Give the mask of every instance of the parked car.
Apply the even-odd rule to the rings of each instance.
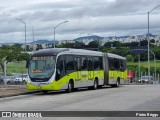
[[[22,83],[23,81],[23,83],[28,80],[29,76],[28,78],[28,74],[25,74],[21,75],[15,76],[15,83]]]
[[[152,84],[153,82],[153,77],[151,75],[150,78],[147,76],[141,76],[141,80],[140,78],[139,83],[148,83]]]
[[[4,84],[3,78],[4,77],[0,76],[0,84]]]
[[[9,84],[14,84],[15,82],[15,76],[6,76],[6,83]]]

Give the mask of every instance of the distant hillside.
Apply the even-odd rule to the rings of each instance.
[[[74,41],[78,41],[76,42],[80,41],[80,42],[84,40],[92,40],[90,41],[94,40],[92,41],[96,40],[100,40],[105,39],[112,40],[114,37],[118,39],[123,39],[133,37],[131,36],[115,36],[103,37],[95,35],[91,35],[93,36],[87,36],[79,37],[72,40]],[[53,40],[41,39],[43,40],[38,40],[34,41],[34,44],[53,44],[54,42],[54,40]],[[137,35],[135,36],[141,38],[148,35],[146,34],[144,35]],[[150,37],[154,37],[157,35],[149,34]],[[33,42],[30,42],[30,44],[33,44]],[[7,44],[12,44],[10,43],[4,43]],[[58,41],[55,42],[58,43]]]
[[[88,36],[80,37],[73,40],[76,41],[81,41],[85,39],[90,40],[100,40],[104,38],[105,37],[101,37],[96,35],[91,35],[93,36]]]

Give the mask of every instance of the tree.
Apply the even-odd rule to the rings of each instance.
[[[20,53],[18,59],[17,57],[17,61],[26,61],[30,58],[30,54],[26,53]]]
[[[114,41],[112,42],[108,42],[103,45],[106,47],[123,47],[123,44],[118,41]]]
[[[160,46],[155,46],[151,48],[151,49],[155,55],[157,60],[158,58],[160,61]]]
[[[16,61],[19,61],[21,58],[21,61],[26,60],[29,58],[29,54],[27,53],[22,53],[22,49],[20,48],[15,47],[17,46],[2,46],[0,49],[0,64],[2,68],[3,72],[4,71],[4,67],[3,64],[5,60],[7,65],[8,62]]]
[[[72,48],[81,49],[85,48],[85,47],[84,43],[78,42],[74,42],[76,43],[63,43],[58,46],[58,48]]]
[[[74,43],[62,43],[62,44],[57,47],[64,48],[74,48]]]
[[[1,53],[0,61],[6,61],[6,63],[14,61],[16,61],[19,56],[19,55],[22,51],[22,49],[20,48],[18,48],[14,46],[2,46],[4,47],[0,48],[1,51],[3,51],[3,53]]]
[[[19,48],[22,50],[24,50],[20,47],[23,45],[21,44],[16,43],[12,46],[16,46],[14,47]]]
[[[91,48],[98,48],[99,46],[99,41],[97,40],[93,41],[92,41],[87,45]]]
[[[128,55],[126,56],[127,62],[133,62],[134,61],[134,57],[132,55]]]

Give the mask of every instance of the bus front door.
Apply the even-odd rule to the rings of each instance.
[[[74,58],[75,64],[75,87],[80,87],[81,73],[81,61],[79,57],[75,57],[77,58]]]

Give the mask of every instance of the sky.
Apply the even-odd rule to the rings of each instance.
[[[13,42],[24,43],[25,39],[25,23],[26,25],[26,39],[27,43],[32,42],[33,40],[33,32],[34,34],[34,40],[45,39],[54,40],[54,27],[56,27],[55,32],[55,40],[72,40],[79,37],[85,36],[96,35],[104,37],[115,36],[122,36],[127,35],[131,36],[136,35],[145,35],[148,31],[148,18],[147,13],[149,12],[150,33],[155,34],[160,34],[160,6],[155,9],[154,8],[160,4],[160,0],[0,0],[0,44],[5,42],[9,43]],[[15,18],[21,19],[24,23],[23,23]],[[67,20],[69,22],[62,23]],[[57,27],[55,26],[60,25]]]

